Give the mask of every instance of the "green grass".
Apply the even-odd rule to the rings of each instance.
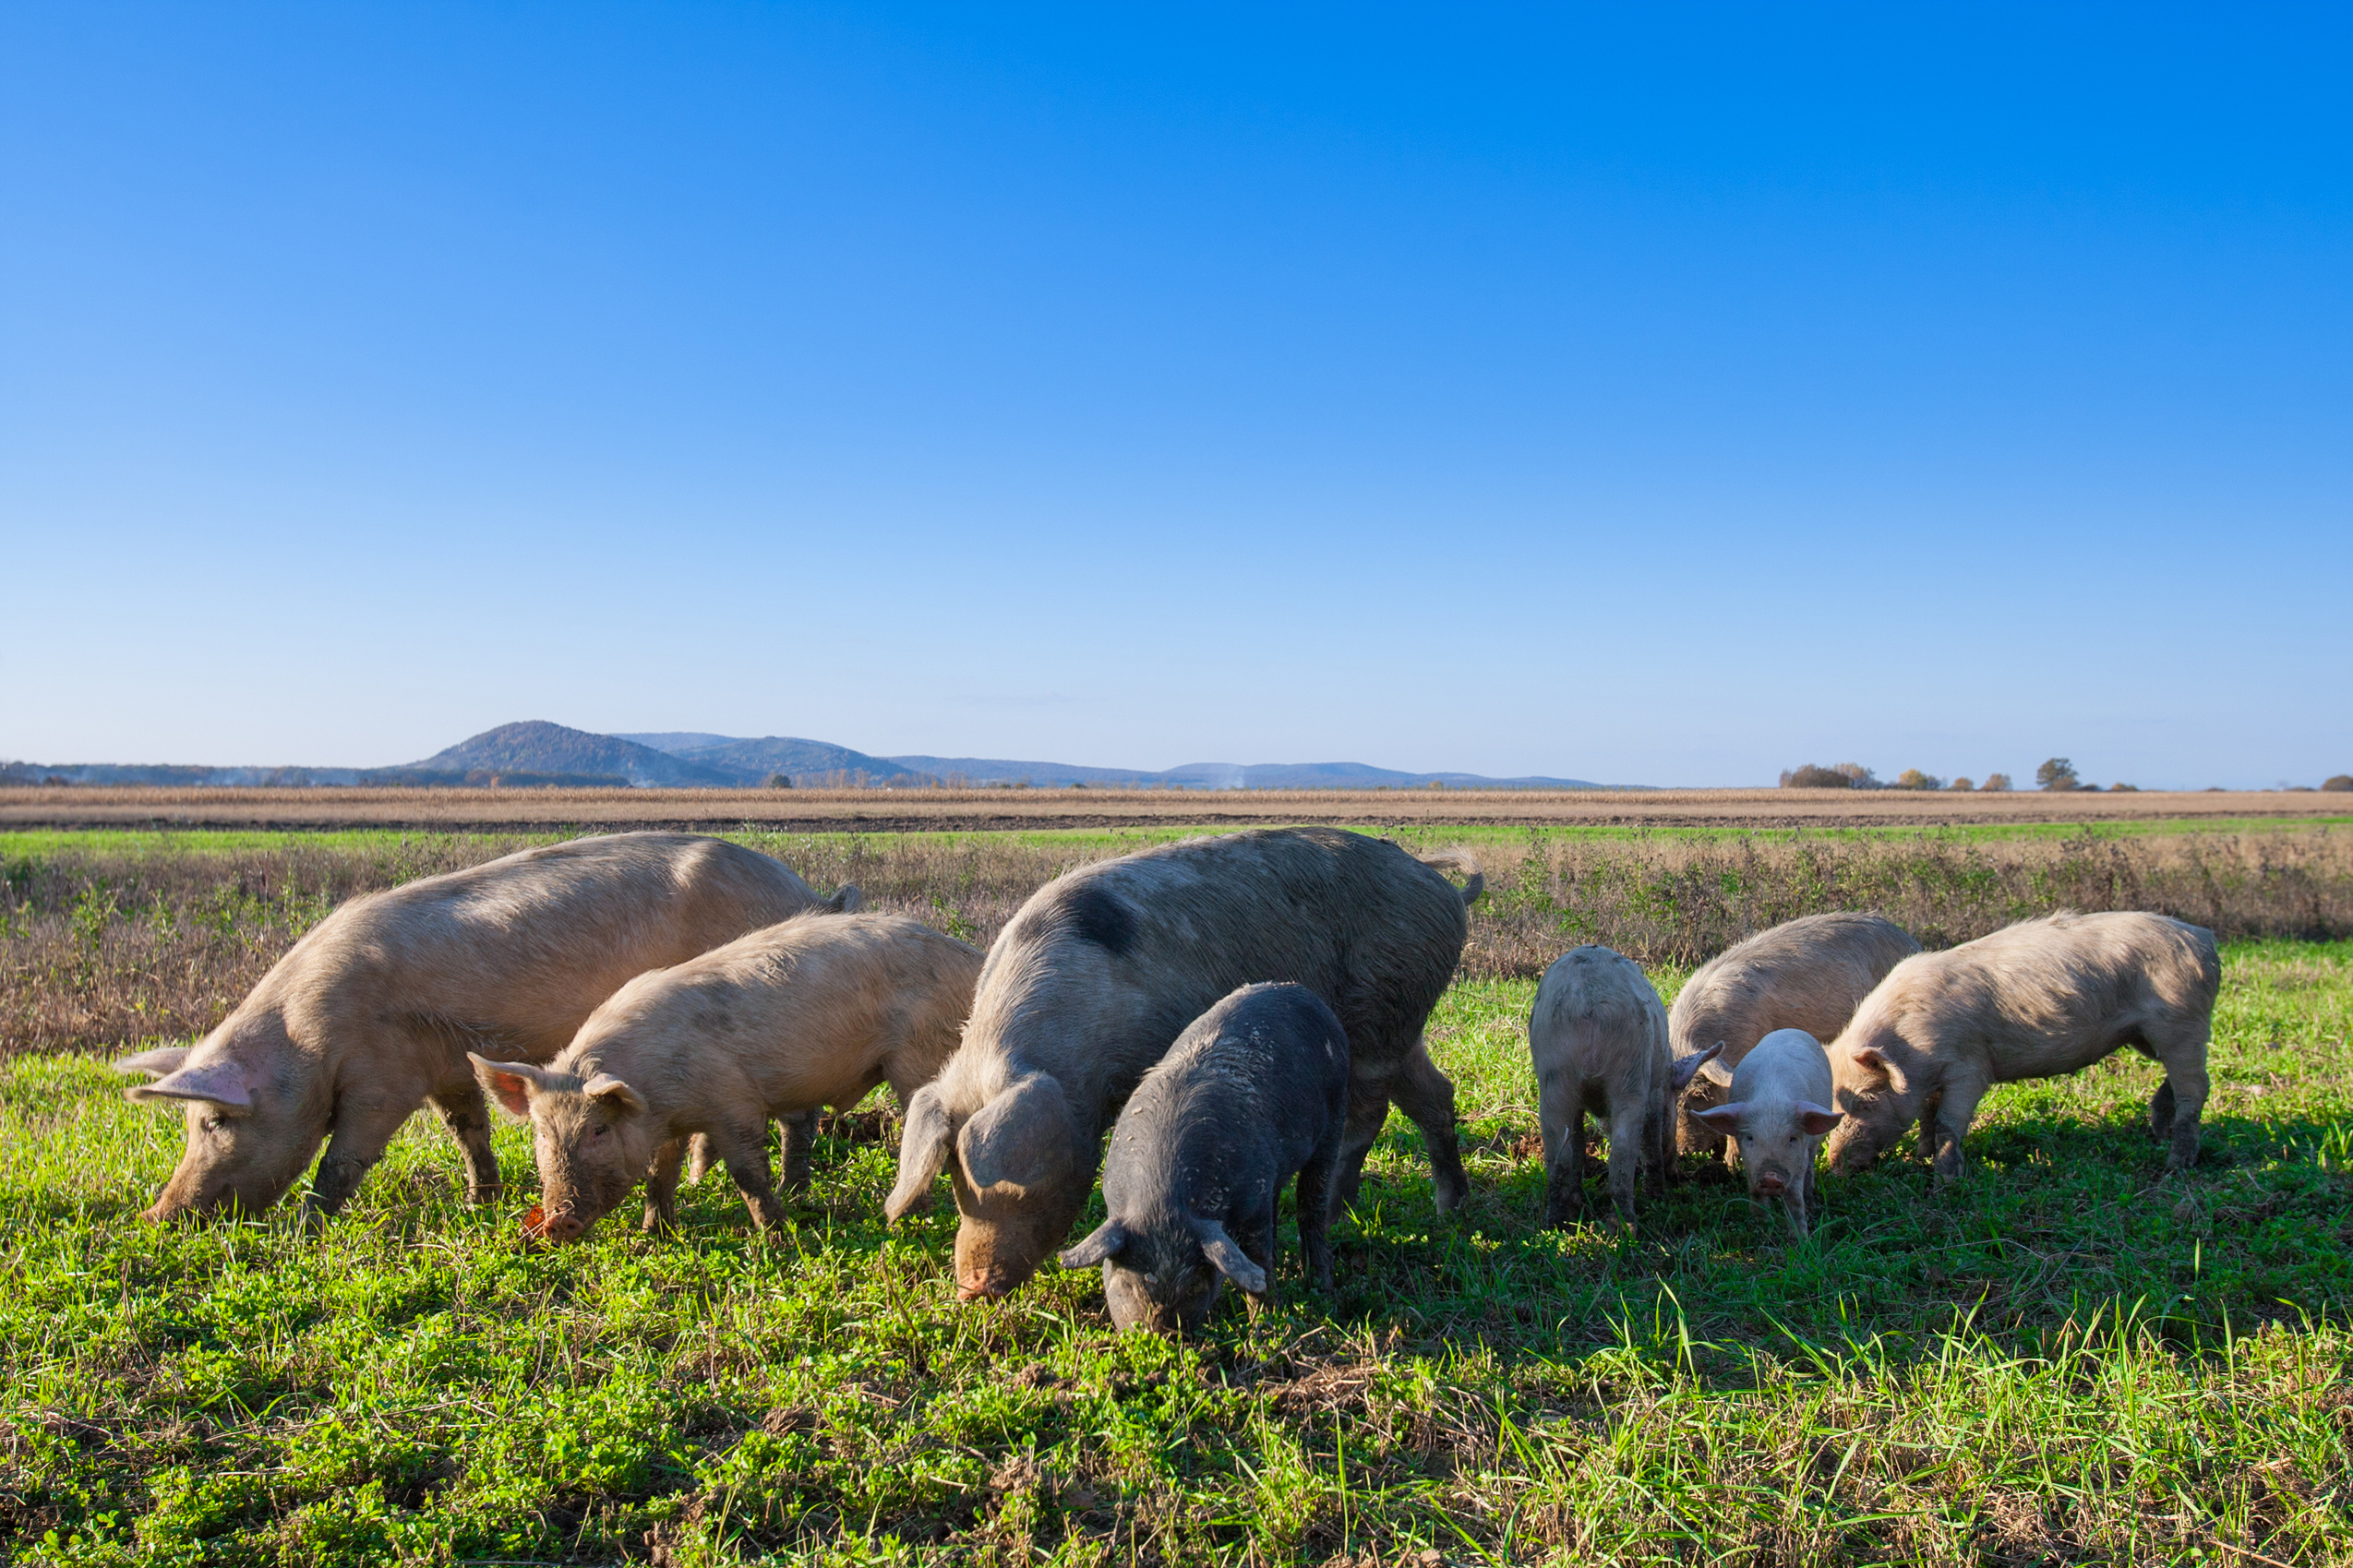
[[[135,1217],[176,1157],[177,1119],[122,1102],[116,1079],[90,1059],[18,1057],[0,1067],[0,1559],[14,1563],[973,1562],[2351,1562],[2353,1313],[2353,946],[2264,942],[2228,949],[2203,1163],[2170,1179],[2138,1122],[2155,1075],[2136,1059],[1994,1094],[1971,1144],[1975,1173],[1943,1196],[1908,1156],[1837,1184],[1811,1242],[1796,1243],[1720,1168],[1696,1163],[1635,1233],[1540,1231],[1523,980],[1459,985],[1433,1018],[1435,1049],[1458,1082],[1474,1195],[1463,1215],[1437,1220],[1413,1133],[1398,1120],[1375,1155],[1361,1214],[1338,1227],[1338,1297],[1303,1294],[1287,1247],[1278,1308],[1254,1321],[1231,1307],[1204,1340],[1182,1345],[1110,1333],[1091,1274],[1044,1276],[1000,1305],[957,1305],[945,1275],[952,1209],[888,1231],[879,1220],[894,1150],[855,1120],[821,1144],[816,1187],[791,1236],[762,1248],[718,1181],[686,1192],[681,1238],[654,1240],[610,1223],[575,1250],[525,1251],[516,1218],[535,1182],[520,1129],[500,1134],[514,1198],[494,1213],[458,1201],[454,1151],[427,1118],[413,1122],[345,1216],[310,1236],[288,1214],[207,1228],[150,1228]]]

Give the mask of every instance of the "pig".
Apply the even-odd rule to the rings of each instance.
[[[504,1059],[546,1060],[562,1048],[598,1004],[636,974],[681,960],[813,906],[854,908],[858,890],[845,886],[829,902],[774,858],[715,839],[679,833],[633,832],[546,845],[346,902],[304,937],[200,1044],[142,1052],[114,1063],[120,1071],[155,1076],[126,1090],[128,1098],[183,1106],[187,1141],[175,1172],[145,1217],[157,1221],[231,1208],[256,1215],[282,1197],[327,1142],[305,1209],[313,1220],[339,1211],[409,1115],[429,1100],[462,1146],[473,1201],[494,1201],[500,1186],[486,1108],[466,1056],[479,1047]]]
[[[1857,912],[1834,912],[1798,917],[1735,943],[1696,971],[1679,992],[1668,1016],[1670,1047],[1679,1062],[1721,1043],[1722,1052],[1686,1095],[1675,1131],[1681,1153],[1722,1154],[1728,1167],[1735,1162],[1732,1148],[1698,1113],[1724,1102],[1734,1071],[1751,1047],[1767,1033],[1782,1027],[1802,1029],[1820,1041],[1835,1038],[1863,999],[1899,962],[1921,951],[1918,940],[1882,916]]]
[[[743,1194],[755,1226],[764,1233],[784,1223],[766,1150],[766,1120],[855,1105],[885,1080],[904,1106],[955,1049],[983,961],[980,952],[907,917],[876,913],[797,916],[625,983],[587,1019],[570,1043],[546,1066],[471,1056],[480,1086],[505,1110],[532,1122],[543,1195],[541,1234],[554,1241],[576,1240],[644,1179],[646,1231],[674,1227],[676,1191],[688,1140],[703,1137]]]
[[[1117,1328],[1194,1334],[1205,1323],[1225,1280],[1234,1281],[1256,1308],[1271,1299],[1279,1192],[1293,1177],[1301,1246],[1307,1275],[1327,1292],[1333,1280],[1327,1236],[1329,1185],[1339,1155],[1351,1078],[1344,1028],[1325,1002],[1302,985],[1256,984],[1238,988],[1192,1023],[1141,1081],[1113,1126],[1102,1180],[1108,1218],[1059,1260],[1066,1268],[1102,1266],[1107,1306]]]
[[[1483,876],[1462,856],[1413,856],[1394,844],[1330,827],[1261,830],[1166,844],[1073,870],[1035,892],[999,936],[985,962],[963,1044],[939,1079],[908,1104],[896,1184],[884,1207],[894,1221],[910,1212],[946,1167],[959,1212],[954,1271],[963,1299],[1003,1296],[1060,1246],[1091,1191],[1103,1131],[1140,1079],[1192,1021],[1237,987],[1258,980],[1304,984],[1338,1014],[1351,1049],[1351,1099],[1335,1183],[1336,1202],[1349,1201],[1393,1097],[1420,1128],[1431,1156],[1440,1212],[1451,1212],[1467,1191],[1455,1131],[1452,1085],[1432,1062],[1421,1039],[1425,1018],[1449,981],[1467,937],[1467,906],[1483,889]],[[1469,885],[1458,891],[1435,867],[1465,868]]]
[[[1808,1211],[1817,1191],[1816,1165],[1822,1138],[1844,1119],[1828,1104],[1834,1091],[1830,1057],[1815,1036],[1800,1029],[1785,1028],[1771,1032],[1750,1048],[1732,1074],[1729,1102],[1698,1113],[1713,1131],[1735,1142],[1751,1195],[1781,1199],[1793,1234],[1802,1239],[1809,1234]]]
[[[1589,1113],[1608,1130],[1608,1182],[1616,1213],[1629,1226],[1635,1218],[1636,1190],[1645,1176],[1653,1193],[1660,1191],[1672,1161],[1674,1099],[1714,1054],[1712,1049],[1676,1061],[1669,1055],[1667,1012],[1639,966],[1606,947],[1589,945],[1572,950],[1551,964],[1540,983],[1527,1028],[1538,1085],[1546,1170],[1544,1225],[1560,1227],[1584,1213],[1584,1119]]]
[[[1868,996],[1830,1049],[1839,1107],[1847,1116],[1828,1146],[1832,1170],[1844,1174],[1864,1168],[1915,1122],[1940,1186],[1962,1174],[1963,1137],[1981,1097],[1996,1083],[2072,1073],[2128,1046],[2162,1065],[2166,1074],[2150,1105],[2151,1135],[2169,1143],[2168,1169],[2189,1167],[2198,1156],[2200,1118],[2208,1091],[2206,1052],[2221,973],[2215,938],[2206,929],[2153,913],[2060,914],[2016,924],[1951,950],[1905,959]]]

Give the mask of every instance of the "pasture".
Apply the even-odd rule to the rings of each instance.
[[[1434,1054],[1455,1079],[1474,1193],[1461,1215],[1435,1217],[1415,1133],[1393,1118],[1356,1213],[1336,1224],[1337,1293],[1303,1293],[1287,1236],[1277,1309],[1182,1345],[1110,1334],[1094,1275],[1048,1274],[1000,1304],[956,1304],[944,1265],[954,1216],[945,1200],[894,1232],[880,1222],[894,1147],[882,1101],[829,1119],[791,1236],[762,1247],[723,1182],[682,1194],[682,1236],[654,1240],[611,1220],[576,1249],[527,1251],[517,1222],[536,1181],[520,1129],[498,1135],[510,1200],[494,1213],[461,1202],[454,1146],[427,1119],[414,1121],[341,1219],[307,1235],[291,1211],[237,1226],[158,1230],[136,1221],[177,1154],[177,1118],[124,1103],[104,1056],[203,1027],[306,928],[351,892],[489,856],[521,841],[472,834],[11,835],[1,841],[0,1091],[0,1550],[10,1562],[2352,1562],[2353,921],[2345,829],[2287,826],[2193,833],[1577,834],[1440,824],[1396,836],[1473,849],[1495,871],[1461,978],[1431,1021]],[[1543,960],[1583,939],[1640,956],[1670,999],[1693,963],[1754,927],[1824,906],[1878,906],[1940,945],[2052,904],[2123,901],[2206,919],[2228,936],[2202,1164],[2170,1179],[2139,1119],[2157,1074],[2136,1058],[1990,1096],[1963,1183],[1939,1195],[1911,1152],[1827,1190],[1814,1238],[1798,1244],[1721,1167],[1694,1160],[1636,1231],[1538,1229],[1542,1173],[1522,1024]],[[1044,875],[1138,843],[1139,833],[785,837],[741,833],[801,869],[984,942]]]

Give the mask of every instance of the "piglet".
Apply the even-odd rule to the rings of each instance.
[[[1817,1154],[1823,1136],[1843,1120],[1842,1113],[1829,1108],[1833,1081],[1827,1051],[1811,1034],[1785,1027],[1764,1035],[1740,1061],[1731,1075],[1728,1103],[1695,1113],[1711,1131],[1735,1140],[1749,1190],[1755,1196],[1782,1199],[1793,1234],[1802,1239],[1808,1235],[1808,1203],[1816,1190]]]
[[[1722,1045],[1676,1061],[1670,1054],[1668,1013],[1639,966],[1608,948],[1589,944],[1573,950],[1551,964],[1540,983],[1528,1026],[1546,1164],[1544,1222],[1549,1228],[1568,1224],[1583,1215],[1584,1120],[1590,1114],[1608,1131],[1608,1184],[1617,1214],[1629,1226],[1634,1220],[1637,1188],[1646,1180],[1654,1195],[1662,1190],[1674,1155],[1674,1102]]]
[[[627,983],[588,1018],[572,1042],[547,1066],[471,1058],[483,1088],[506,1110],[532,1120],[544,1195],[540,1233],[557,1242],[576,1239],[644,1180],[646,1230],[671,1227],[681,1162],[690,1138],[706,1137],[763,1231],[784,1220],[766,1152],[766,1120],[830,1106],[847,1108],[885,1080],[903,1104],[934,1077],[956,1047],[983,960],[978,951],[902,916],[850,914],[790,919]]]
[[[1084,1240],[1059,1255],[1065,1268],[1102,1266],[1107,1303],[1117,1328],[1195,1332],[1205,1323],[1225,1279],[1230,1278],[1259,1305],[1270,1299],[1279,1192],[1296,1173],[1296,1208],[1307,1273],[1321,1288],[1331,1288],[1331,1263],[1326,1237],[1331,1182],[1345,1131],[1351,1059],[1345,1032],[1330,1008],[1303,986],[1256,984],[1235,990],[1190,1025],[1140,1083],[1115,1123],[1102,1184],[1110,1217]]]

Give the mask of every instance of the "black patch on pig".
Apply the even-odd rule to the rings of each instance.
[[[1098,945],[1115,956],[1124,955],[1134,947],[1136,937],[1136,919],[1131,909],[1105,888],[1086,884],[1060,899],[1060,920],[1074,935]]]

